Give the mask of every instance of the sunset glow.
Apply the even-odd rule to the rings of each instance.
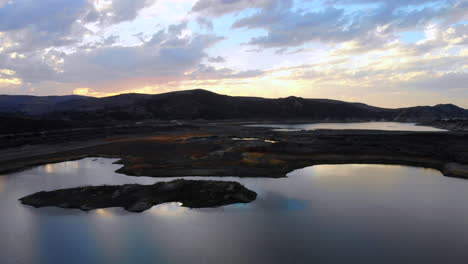
[[[351,101],[358,101],[378,106],[395,107],[451,103],[468,108],[468,2],[464,0],[373,1],[361,0],[261,0],[257,1],[245,0],[226,1],[220,0],[48,0],[42,1],[24,0],[0,1],[0,94],[62,95],[71,94],[101,97],[126,93],[156,93],[201,88],[223,94],[241,96],[286,97],[291,95],[312,98],[328,98]]]

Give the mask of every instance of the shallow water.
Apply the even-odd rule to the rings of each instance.
[[[157,206],[141,214],[130,213],[118,208],[96,210],[88,213],[77,210],[50,208],[37,209],[21,205],[16,199],[38,191],[89,185],[135,183],[150,184],[162,179],[130,177],[114,173],[121,165],[112,164],[113,159],[87,159],[47,165],[0,177],[0,263],[163,263],[400,263],[465,263],[468,259],[468,181],[444,177],[436,170],[401,166],[375,165],[321,165],[298,170],[289,174],[289,178],[275,179],[220,178],[226,180],[237,180],[258,193],[258,200],[246,205],[241,204],[212,209],[186,209],[174,203]]]
[[[428,131],[426,132],[435,131],[448,131],[445,130],[427,126],[418,126],[414,123],[385,122],[360,122],[358,123],[317,123],[295,124],[260,124],[250,125],[248,126],[261,127],[268,127],[275,128],[276,131],[292,131],[309,130],[326,129],[341,130],[345,129],[356,130],[374,130],[397,131]]]

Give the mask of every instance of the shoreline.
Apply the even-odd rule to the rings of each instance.
[[[166,177],[201,176],[226,176],[279,178],[296,169],[323,164],[386,164],[415,166],[439,170],[445,176],[461,178],[468,178],[468,150],[465,145],[468,140],[468,133],[444,132],[420,132],[345,130],[332,130],[279,132],[264,128],[245,127],[230,123],[212,125],[199,123],[192,129],[174,130],[142,135],[127,135],[121,138],[85,142],[69,144],[69,148],[62,145],[54,146],[60,151],[40,153],[32,151],[28,154],[27,147],[22,156],[7,160],[6,150],[0,151],[0,174],[7,174],[37,166],[91,157],[118,158],[118,163],[124,165],[116,172],[131,176]],[[32,148],[40,149],[39,145]],[[245,141],[241,138],[250,138]]]

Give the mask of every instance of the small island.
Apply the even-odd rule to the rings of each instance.
[[[156,205],[171,202],[181,202],[183,207],[196,208],[216,207],[238,203],[248,203],[256,200],[257,194],[236,182],[225,181],[181,180],[176,180],[169,182],[161,182],[151,185],[144,185],[132,184],[117,186],[91,186],[56,190],[47,192],[43,191],[24,197],[20,199],[21,203],[32,206],[37,208],[42,207],[52,206],[64,208],[74,208],[86,211],[97,209],[113,207],[122,207],[127,211],[140,213],[147,210]]]

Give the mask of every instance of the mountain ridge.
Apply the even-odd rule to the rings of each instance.
[[[181,119],[204,119],[208,120],[221,119],[304,119],[328,121],[377,120],[409,122],[424,122],[436,120],[457,118],[468,119],[468,110],[452,104],[440,104],[433,106],[422,106],[399,108],[386,108],[373,106],[357,102],[348,102],[330,99],[312,99],[293,96],[274,99],[257,97],[235,96],[224,95],[201,89],[195,89],[156,94],[142,94],[132,93],[100,98],[80,96],[50,96],[44,97],[28,96],[0,95],[0,112],[22,114],[35,118],[66,120],[75,120],[98,119],[106,120]]]

